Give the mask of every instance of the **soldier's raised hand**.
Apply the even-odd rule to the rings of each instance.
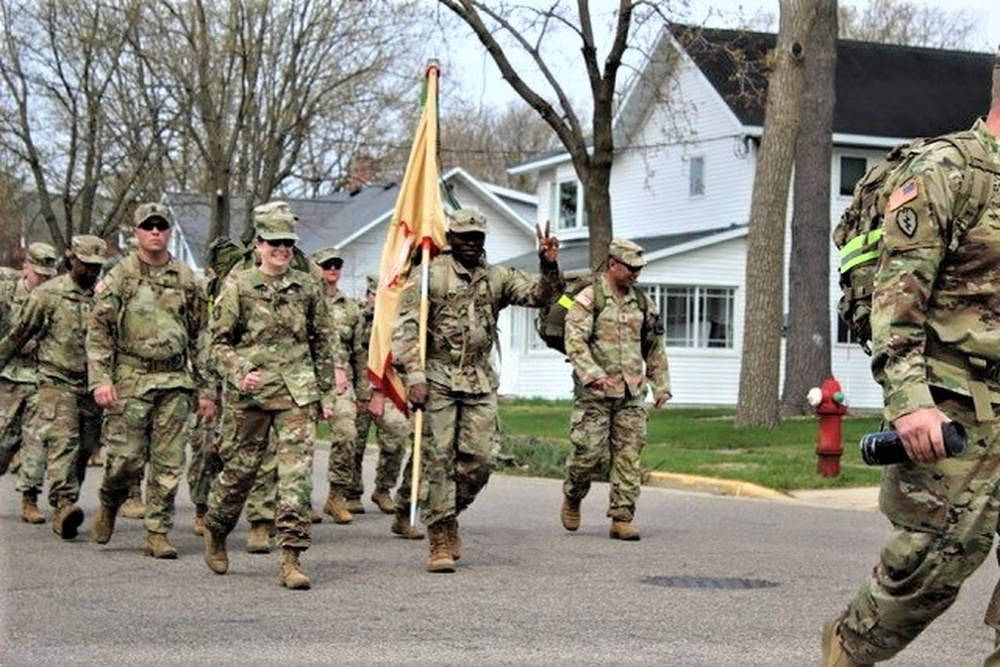
[[[536,236],[538,243],[538,254],[542,263],[552,264],[557,262],[559,242],[557,238],[551,235],[550,230],[550,223],[547,219],[545,223],[544,230],[540,224],[536,224]]]

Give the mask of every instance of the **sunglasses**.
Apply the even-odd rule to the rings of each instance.
[[[157,230],[162,232],[167,230],[171,227],[170,223],[162,219],[157,219],[153,220],[146,220],[140,223],[137,227],[143,231],[147,231]]]
[[[272,247],[283,247],[290,248],[295,245],[295,239],[261,239],[268,245]]]
[[[337,269],[338,270],[342,268],[343,264],[343,260],[339,259],[332,259],[320,264],[321,268],[325,270]]]
[[[642,267],[635,267],[616,260],[619,265],[623,267],[627,270],[634,275],[639,273],[642,269]]]

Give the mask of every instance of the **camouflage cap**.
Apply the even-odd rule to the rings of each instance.
[[[145,221],[154,218],[160,218],[172,225],[172,222],[169,208],[162,204],[155,202],[150,202],[139,205],[135,210],[133,216],[135,227],[141,224]]]
[[[32,266],[33,269],[37,274],[51,276],[57,274],[57,266],[59,257],[58,253],[54,247],[47,243],[41,242],[34,242],[29,245],[26,252],[25,261]]]
[[[99,237],[92,235],[77,235],[72,237],[71,244],[71,252],[79,261],[90,264],[96,264],[103,265],[106,261],[105,252],[106,254],[107,245],[105,241]]]
[[[485,216],[480,212],[470,209],[458,209],[448,214],[448,231],[454,233],[460,233],[477,232],[486,233],[487,229],[487,222]]]
[[[253,209],[253,222],[257,236],[265,240],[272,240],[289,239],[297,241],[299,237],[295,234],[295,226],[297,219],[286,202],[280,201],[275,201],[259,205]]]
[[[373,293],[377,292],[379,281],[378,275],[373,274],[369,274],[366,278],[366,285],[367,291]]]
[[[330,260],[337,259],[343,260],[343,259],[338,249],[330,247],[332,248],[328,248],[322,249],[313,254],[311,258],[316,264],[321,266],[324,263]]]
[[[609,256],[621,263],[634,268],[638,268],[643,266],[647,263],[644,257],[644,249],[639,245],[630,240],[622,238],[615,238],[610,242],[609,249]]]

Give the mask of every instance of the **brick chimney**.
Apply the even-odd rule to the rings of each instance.
[[[347,188],[350,193],[355,193],[373,182],[375,177],[376,164],[374,158],[367,154],[361,153],[352,157],[349,168],[349,172]]]

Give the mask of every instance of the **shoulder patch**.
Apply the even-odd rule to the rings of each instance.
[[[107,288],[107,283],[102,279],[96,283],[94,289],[94,293],[98,295],[102,294]]]
[[[591,310],[593,306],[594,296],[594,292],[593,288],[585,288],[576,294],[574,301],[588,310]]]
[[[912,207],[904,207],[897,213],[895,218],[897,225],[901,232],[909,238],[912,238],[917,228],[917,215]]]
[[[919,190],[916,179],[910,178],[890,194],[887,207],[888,212],[892,212],[898,209],[905,204],[918,196]]]

